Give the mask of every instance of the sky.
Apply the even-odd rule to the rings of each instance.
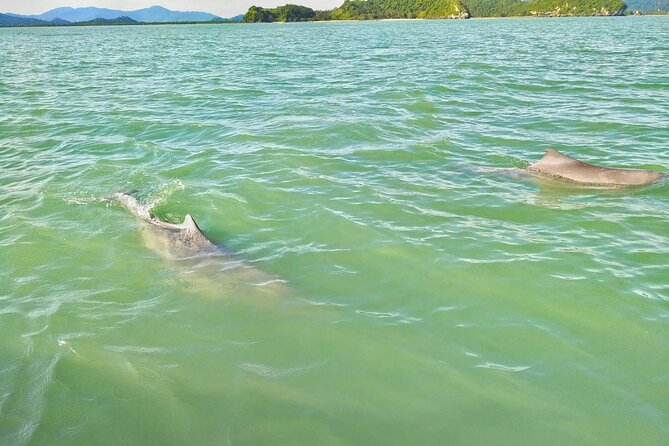
[[[159,5],[172,10],[181,11],[205,11],[223,17],[228,17],[243,13],[252,5],[267,7],[272,7],[289,3],[296,3],[316,9],[331,9],[340,5],[344,0],[215,0],[0,0],[0,13],[33,14],[40,14],[60,6],[81,7],[92,6],[104,8],[126,10],[135,10],[155,5]]]

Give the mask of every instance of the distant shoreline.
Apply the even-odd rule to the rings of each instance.
[[[51,23],[39,24],[28,24],[6,25],[0,26],[0,29],[7,28],[54,28],[83,27],[98,27],[121,26],[141,26],[145,25],[149,26],[170,25],[218,25],[241,24],[243,23],[238,20],[224,20],[220,21],[193,21],[186,22],[182,21],[178,22],[151,22],[119,23],[81,23],[75,22],[64,24],[55,24]]]
[[[580,15],[581,16],[543,16],[535,15],[498,17],[494,16],[488,17],[474,17],[466,19],[435,19],[413,18],[372,19],[366,20],[326,20],[294,22],[267,22],[276,24],[297,23],[327,23],[350,22],[389,22],[412,21],[448,21],[471,20],[493,20],[516,19],[548,19],[577,18],[616,17],[620,18],[629,17],[669,17],[669,12],[665,13],[651,13],[639,15],[629,14],[614,16]],[[220,21],[157,22],[115,23],[105,23],[101,24],[89,23],[79,23],[75,22],[66,24],[29,24],[7,25],[0,26],[0,29],[9,28],[57,28],[80,27],[108,27],[131,26],[150,26],[173,25],[231,25],[233,24],[256,25],[260,23],[247,23],[237,20],[224,20]]]

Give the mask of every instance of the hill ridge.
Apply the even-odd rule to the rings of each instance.
[[[196,22],[200,21],[205,22],[217,20],[222,20],[222,18],[210,13],[198,11],[174,11],[158,5],[145,8],[129,11],[95,7],[91,6],[85,7],[72,7],[68,6],[55,8],[41,14],[33,15],[3,14],[16,18],[40,20],[44,22],[51,22],[57,19],[73,23],[87,22],[98,19],[104,19],[109,20],[121,17],[127,17],[137,22],[149,22],[153,23],[168,22]]]

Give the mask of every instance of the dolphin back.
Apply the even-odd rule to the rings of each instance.
[[[639,186],[649,184],[665,177],[664,173],[644,169],[612,168],[599,166],[583,162],[568,156],[554,149],[547,149],[543,158],[527,168],[528,171],[566,181],[587,185],[611,187]]]
[[[216,250],[217,246],[207,238],[191,215],[187,213],[182,224],[175,224],[163,221],[153,215],[150,205],[139,202],[135,197],[128,193],[118,192],[113,196],[136,217],[144,223],[143,227],[145,238],[152,241],[150,246],[158,246],[168,253],[167,257],[188,257],[200,253],[210,253]]]

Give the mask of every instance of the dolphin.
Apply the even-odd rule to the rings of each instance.
[[[611,168],[589,164],[570,157],[554,149],[547,149],[543,158],[527,167],[526,170],[531,173],[559,180],[586,186],[615,188],[620,187],[630,187],[646,185],[667,177],[664,173],[645,169]]]
[[[151,211],[151,205],[141,203],[133,196],[125,192],[119,192],[112,195],[140,221],[140,227],[146,245],[166,259],[175,261],[183,272],[195,282],[192,286],[201,289],[208,294],[214,293],[218,295],[223,291],[238,287],[243,284],[255,286],[265,293],[269,292],[273,296],[277,294],[277,284],[285,282],[274,278],[236,258],[225,249],[211,241],[202,231],[192,216],[188,213],[181,224],[168,223],[157,218]]]
[[[163,221],[154,216],[149,205],[142,204],[134,197],[128,193],[120,192],[113,196],[141,221],[145,223],[142,227],[146,242],[149,247],[159,252],[165,257],[172,259],[181,259],[210,254],[220,253],[221,249],[206,237],[190,214],[186,214],[182,224],[174,224]]]

